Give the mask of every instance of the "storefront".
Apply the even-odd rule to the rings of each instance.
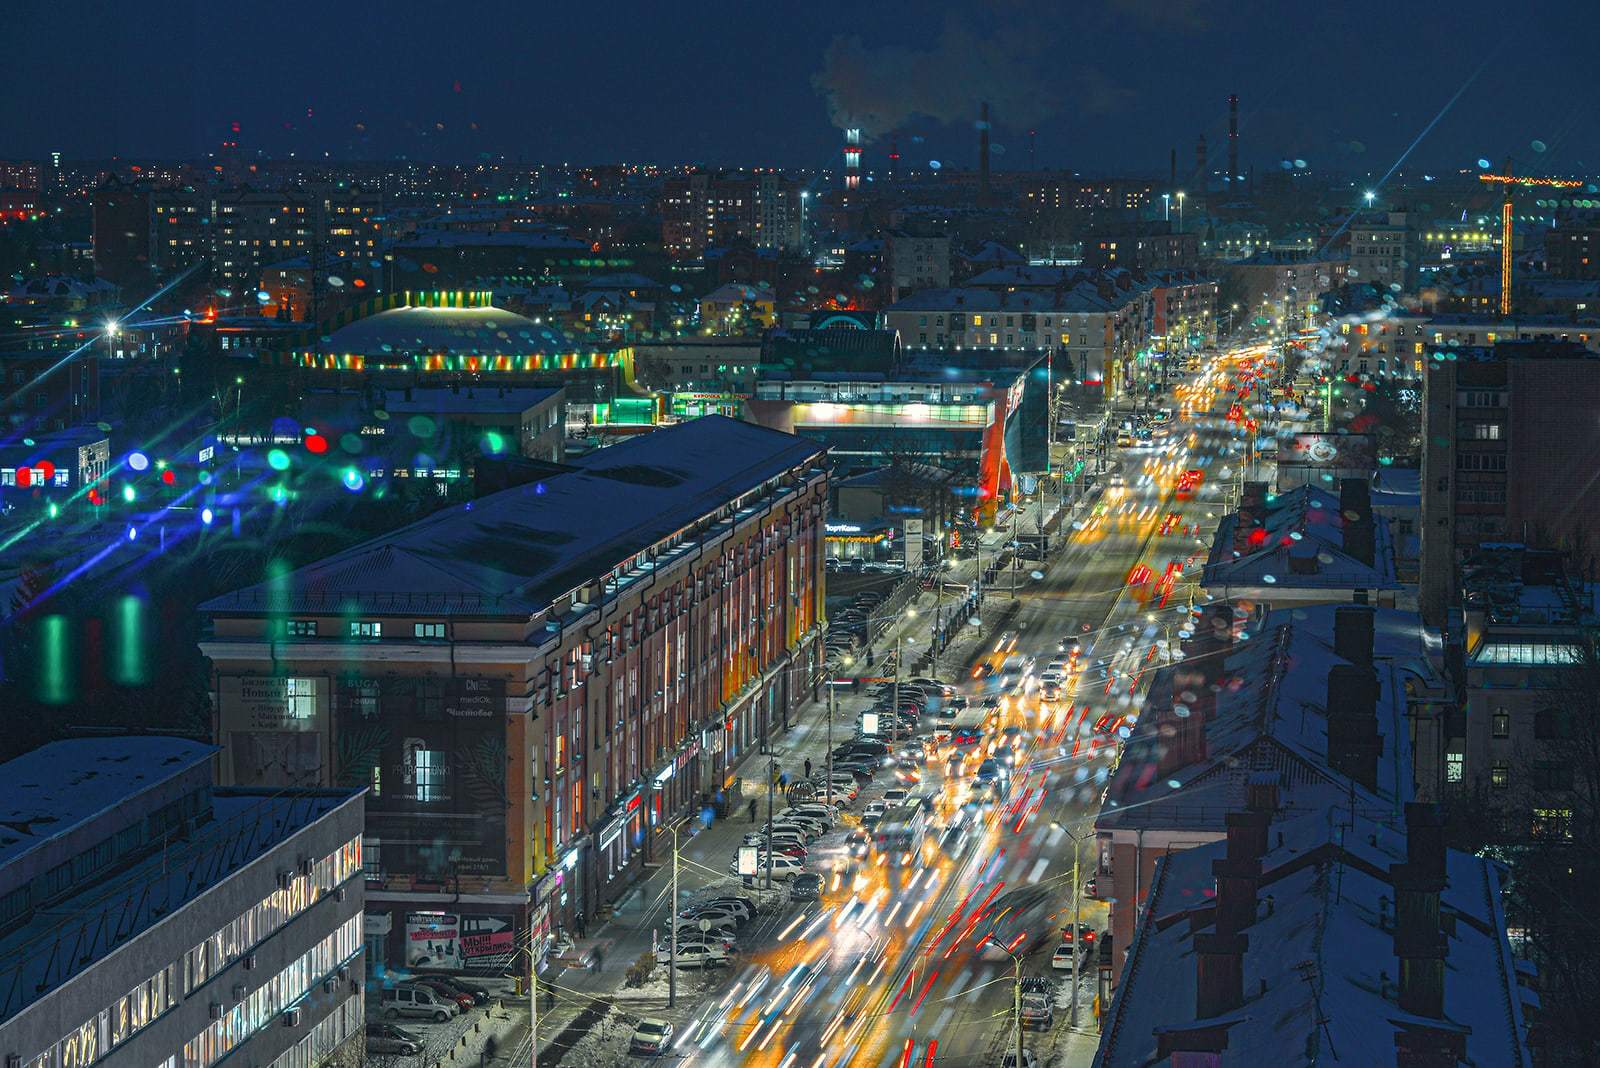
[[[643,789],[636,787],[615,808],[610,818],[604,821],[595,836],[596,878],[596,897],[598,905],[610,905],[628,888],[630,871],[636,859],[642,855],[645,801]]]
[[[894,532],[893,525],[884,519],[876,522],[859,523],[831,522],[825,525],[825,559],[874,561],[887,554]]]

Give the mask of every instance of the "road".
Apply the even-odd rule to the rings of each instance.
[[[1209,539],[1230,485],[1237,482],[1243,428],[1224,418],[1230,398],[1214,389],[1234,373],[1214,367],[1184,386],[1183,402],[1149,447],[1125,450],[1097,505],[1064,527],[1060,548],[1015,592],[989,592],[981,635],[953,648],[938,664],[938,678],[956,680],[974,706],[995,697],[1000,704],[977,746],[965,751],[946,744],[921,768],[922,786],[934,790],[929,834],[911,849],[852,858],[838,829],[811,845],[806,867],[828,875],[822,900],[797,909],[777,894],[739,941],[752,948],[698,997],[680,995],[674,1052],[697,1065],[815,1068],[849,1065],[996,1065],[1015,1044],[1013,972],[1054,979],[1055,1024],[1024,1039],[1043,1063],[1086,1064],[1094,1048],[1094,954],[1079,990],[1077,1034],[1068,1027],[1072,991],[1051,958],[1077,908],[1095,932],[1105,925],[1105,906],[1073,893],[1094,870],[1093,817],[1151,673],[1174,656]],[[714,883],[732,855],[727,839],[705,834],[684,851],[691,876],[681,884]],[[780,758],[791,771],[807,756],[820,768],[827,750],[814,723],[779,744]],[[1003,759],[1009,741],[1014,765],[1002,796],[978,802],[977,774],[986,758]],[[834,720],[835,741],[845,738],[871,698],[851,694]],[[1044,701],[1039,676],[1057,658],[1067,662],[1058,699]],[[862,791],[853,813],[895,783],[886,771]],[[1074,836],[1085,836],[1078,879],[1074,879]],[[966,831],[948,838],[936,832],[966,819]],[[1180,489],[1181,475],[1202,471],[1199,485]],[[1030,658],[1025,671],[1005,663],[1012,655]],[[1079,655],[1063,653],[1075,638]]]

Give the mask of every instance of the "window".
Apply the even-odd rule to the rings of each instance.
[[[285,683],[285,716],[289,719],[313,719],[316,714],[316,688],[317,680],[313,678],[286,678]]]
[[[1501,440],[1502,424],[1494,423],[1473,423],[1468,426],[1468,436],[1474,440]]]
[[[382,637],[382,625],[380,621],[363,621],[350,621],[350,637],[355,638],[377,639]]]
[[[419,622],[414,625],[414,636],[423,639],[445,639],[445,624],[441,622]]]
[[[1532,787],[1539,790],[1562,791],[1571,791],[1573,783],[1573,773],[1571,764],[1551,761],[1538,761],[1533,767],[1531,773]]]
[[[1550,709],[1538,709],[1535,714],[1535,737],[1540,740],[1562,739],[1570,736],[1570,724],[1564,710]]]
[[[286,636],[291,638],[302,637],[315,637],[317,633],[317,622],[313,620],[287,620],[286,625]]]
[[[414,753],[414,773],[415,799],[419,802],[437,802],[445,799],[445,781],[446,771],[444,753],[438,750],[416,749]]]
[[[1505,708],[1501,707],[1495,710],[1491,717],[1492,737],[1499,739],[1510,738],[1510,717]]]
[[[1552,838],[1571,838],[1571,808],[1535,808],[1532,813],[1531,832],[1535,837]]]
[[[1505,763],[1492,765],[1490,777],[1492,785],[1497,788],[1506,788],[1509,784],[1509,768]]]

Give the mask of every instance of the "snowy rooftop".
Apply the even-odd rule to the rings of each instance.
[[[559,329],[494,306],[467,308],[418,306],[396,307],[357,319],[319,340],[316,347],[325,352],[373,355],[410,352],[447,352],[484,355],[517,355],[556,349],[570,344]]]
[[[547,609],[554,599],[612,570],[652,546],[792,468],[817,460],[822,449],[805,439],[719,416],[707,416],[643,435],[571,461],[569,468],[533,484],[516,487],[455,507],[292,572],[289,578],[288,610],[314,612],[359,605],[363,610],[452,614],[527,615]],[[267,585],[260,584],[210,600],[203,612],[264,612],[270,601]]]
[[[194,830],[189,838],[98,881],[84,891],[33,912],[30,920],[0,937],[0,1021],[4,1021],[111,954],[126,948],[135,937],[164,920],[183,922],[179,909],[321,818],[360,796],[361,790],[286,791],[228,790],[213,791],[213,819]],[[199,759],[209,760],[214,747],[185,743],[203,751]]]
[[[1287,589],[1399,589],[1387,519],[1374,515],[1374,564],[1363,563],[1345,551],[1345,523],[1338,494],[1308,484],[1283,493],[1267,500],[1263,525],[1250,538],[1244,550],[1234,550],[1234,532],[1238,522],[1237,511],[1221,518],[1203,574],[1203,586],[1212,589],[1226,587],[1252,588],[1271,586]]]
[[[1337,1063],[1368,1066],[1396,1065],[1394,1034],[1409,1023],[1466,1031],[1467,1065],[1528,1066],[1522,1003],[1532,996],[1518,989],[1516,968],[1506,941],[1498,874],[1491,862],[1452,850],[1446,851],[1441,909],[1448,935],[1443,1021],[1418,1017],[1400,1009],[1395,992],[1400,972],[1391,929],[1396,895],[1389,866],[1408,860],[1404,833],[1377,823],[1336,813],[1280,819],[1270,825],[1255,922],[1244,929],[1249,942],[1243,958],[1245,1000],[1240,1009],[1203,1021],[1226,1029],[1225,1064],[1274,1065]],[[1188,917],[1216,903],[1212,862],[1227,855],[1222,842],[1163,856],[1103,1032],[1094,1068],[1141,1068],[1158,1063],[1156,1032],[1184,1030],[1196,1026],[1196,933]],[[1201,918],[1199,933],[1214,930],[1214,920]]]
[[[51,743],[0,764],[0,864],[7,864],[102,813],[116,808],[132,797],[211,759],[217,747],[184,739],[160,736],[70,739]]]
[[[1161,712],[1185,701],[1175,687],[1175,667],[1161,668],[1154,677],[1140,715],[1107,790],[1097,827],[1103,830],[1161,827],[1222,830],[1226,812],[1243,807],[1250,772],[1258,768],[1281,769],[1289,776],[1284,805],[1299,809],[1319,809],[1352,796],[1351,780],[1331,769],[1328,759],[1327,677],[1333,665],[1348,663],[1333,651],[1335,605],[1317,605],[1271,612],[1224,654],[1215,713],[1205,726],[1206,758],[1162,775],[1157,773],[1167,741],[1160,733]],[[1380,687],[1377,705],[1378,731],[1383,743],[1375,791],[1353,788],[1359,809],[1370,815],[1393,817],[1413,794],[1405,688],[1408,677],[1436,689],[1438,678],[1426,659],[1420,620],[1414,613],[1375,609],[1373,655]]]

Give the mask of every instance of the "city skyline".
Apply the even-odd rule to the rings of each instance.
[[[1512,52],[1478,42],[1497,11],[1484,3],[1463,5],[1457,21],[1423,26],[1376,3],[1347,4],[1339,13],[1247,7],[1220,18],[1194,5],[1110,0],[1061,15],[1025,4],[994,3],[974,13],[952,5],[890,5],[859,12],[838,6],[779,11],[696,34],[674,26],[684,15],[629,4],[600,19],[585,11],[525,13],[510,5],[484,4],[455,22],[419,5],[349,22],[348,33],[305,38],[301,30],[323,16],[307,5],[200,13],[199,5],[107,10],[99,32],[72,39],[60,10],[21,12],[18,33],[33,40],[72,40],[81,61],[64,65],[51,50],[33,49],[0,73],[0,97],[11,102],[0,124],[0,157],[200,158],[231,137],[247,156],[304,158],[694,163],[835,169],[842,125],[866,125],[868,171],[897,146],[906,169],[975,166],[978,103],[992,101],[994,169],[1063,168],[1087,173],[1163,171],[1174,149],[1185,172],[1203,133],[1217,162],[1227,135],[1227,95],[1240,94],[1240,165],[1267,168],[1298,159],[1323,172],[1383,174],[1412,146],[1411,167],[1443,171],[1512,156],[1564,174],[1588,170],[1581,146],[1600,135],[1600,123],[1582,107],[1575,37],[1562,31],[1582,13],[1577,4],[1551,4],[1523,30],[1531,47]],[[1555,103],[1531,119],[1520,101],[1534,89]],[[242,38],[253,47],[214,63]]]

